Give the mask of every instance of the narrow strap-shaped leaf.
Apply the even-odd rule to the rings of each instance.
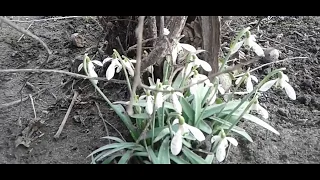
[[[170,155],[170,159],[176,163],[179,164],[191,164],[180,157],[176,156],[175,156],[171,154]]]
[[[183,97],[181,97],[180,100],[181,106],[182,104],[183,114],[184,112],[187,116],[189,120],[193,120],[195,116],[195,112],[192,108],[191,104]]]
[[[92,155],[105,150],[110,149],[121,147],[125,147],[126,148],[132,146],[130,147],[137,146],[137,144],[136,143],[128,142],[124,142],[122,143],[114,143],[103,146],[94,151],[90,154],[89,153],[88,157],[92,156]]]
[[[212,129],[211,128],[204,120],[200,120],[199,127],[199,129],[203,131],[208,134],[211,134],[212,133]]]
[[[187,148],[185,147],[182,148],[183,153],[187,156],[187,158],[191,160],[191,159],[193,160],[198,164],[207,164],[207,162],[202,158]]]
[[[158,158],[157,157],[152,148],[149,146],[147,149],[147,150],[149,157],[153,164],[159,164]]]
[[[213,160],[214,160],[215,156],[214,154],[208,154],[206,158],[205,157],[205,161],[208,163],[206,164],[212,164]]]
[[[95,157],[96,162],[97,161],[99,161],[108,156],[123,149],[130,147],[131,146],[120,146],[122,147],[115,148],[111,150],[103,152],[103,153],[100,154],[102,155]]]
[[[126,142],[121,139],[117,137],[109,136],[105,136],[107,137],[101,137],[104,139],[108,139],[113,140],[119,143],[121,143]]]
[[[118,105],[113,105],[113,107],[112,107],[116,113],[120,118],[124,124],[125,124],[134,140],[137,140],[138,136],[137,131],[136,133],[136,129],[133,124],[130,117],[126,114],[126,110],[124,109],[122,105],[116,104]]]
[[[151,117],[146,113],[142,113],[140,114],[135,114],[131,115],[132,118],[139,119],[147,119]]]
[[[131,156],[132,158],[133,150],[129,151],[128,151],[124,154],[123,155],[118,162],[118,164],[128,164],[126,163],[130,160]]]
[[[280,135],[280,133],[271,126],[264,121],[253,115],[249,114],[245,114],[244,113],[243,118],[255,123],[265,128],[274,133],[278,135]]]
[[[158,160],[160,164],[170,164],[169,147],[169,137],[168,137],[166,138],[165,138],[160,147],[158,155]]]
[[[120,153],[118,154],[116,154],[109,157],[105,159],[102,163],[103,164],[110,164],[115,158],[120,157],[123,155]]]

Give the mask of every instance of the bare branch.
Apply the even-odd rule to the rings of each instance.
[[[160,16],[160,31],[159,29],[160,34],[159,37],[162,37],[164,32],[164,16]]]
[[[160,64],[163,59],[167,54],[167,53],[169,46],[165,37],[159,37],[154,49],[150,52],[148,56],[142,60],[141,69],[143,71],[145,71],[147,67],[148,67],[155,64],[155,63]],[[173,16],[169,21],[167,26],[170,33],[168,36],[169,41],[179,38],[186,22],[187,16]]]
[[[134,80],[133,82],[131,95],[130,102],[129,106],[127,108],[127,112],[129,115],[133,114],[133,105],[134,99],[136,95],[136,90],[138,86],[141,82],[140,76],[141,68],[141,64],[142,48],[142,44],[143,28],[144,20],[145,16],[140,16],[139,18],[139,22],[138,26],[136,30],[137,40],[137,51],[136,60],[135,73]]]

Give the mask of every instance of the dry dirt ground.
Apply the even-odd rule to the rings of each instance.
[[[66,75],[51,73],[36,74],[27,81],[33,86],[27,86],[20,92],[26,78],[31,73],[0,73],[0,163],[24,163],[29,164],[42,163],[90,163],[90,159],[86,158],[93,150],[109,142],[100,138],[108,134],[119,137],[118,129],[126,138],[126,131],[120,121],[90,86],[86,81],[77,81]],[[319,127],[320,123],[320,66],[319,62],[320,36],[319,17],[298,17],[274,17],[267,21],[263,21],[260,27],[260,32],[254,31],[256,35],[263,35],[258,39],[262,45],[277,47],[282,53],[280,58],[304,56],[310,58],[293,60],[281,64],[277,64],[272,68],[281,67],[287,67],[286,72],[297,94],[297,101],[289,100],[283,91],[271,91],[261,98],[260,103],[269,110],[270,116],[269,123],[280,132],[280,136],[269,133],[260,127],[246,122],[241,124],[253,138],[253,144],[239,138],[239,147],[232,147],[225,163],[320,163]],[[77,57],[87,52],[90,54],[101,37],[102,29],[93,18],[79,18],[34,22],[28,29],[47,43],[53,54],[49,61],[43,68],[72,71],[72,63]],[[39,43],[28,37],[24,37],[18,42],[21,34],[3,23],[0,32],[0,69],[36,68],[46,59],[46,51]],[[109,82],[98,84],[103,88],[106,95],[113,101],[128,99],[125,85]],[[74,106],[59,139],[52,138],[58,129],[72,99],[71,88],[75,88],[81,93]],[[80,33],[85,39],[84,47],[78,48],[71,45],[69,38],[72,33]],[[238,30],[241,26],[255,21],[254,17],[242,17],[230,23],[231,28]],[[107,124],[107,131],[102,120],[99,116],[95,102],[97,102],[105,120],[115,127],[113,128]],[[33,96],[38,123],[32,125],[34,114],[29,94]],[[14,20],[27,20],[47,18],[38,16],[26,17],[9,17]],[[254,74],[261,78],[269,69],[261,69]],[[7,104],[21,99],[21,94],[24,102],[13,105]],[[20,21],[19,25],[25,28],[29,26],[30,22],[24,23]],[[224,34],[223,40],[228,40],[227,36],[234,34],[230,31]],[[34,132],[25,133],[27,128],[33,128]],[[20,138],[24,144],[16,146]]]

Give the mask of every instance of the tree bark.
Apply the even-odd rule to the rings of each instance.
[[[219,59],[220,43],[221,45],[220,38],[220,21],[219,16],[201,16],[200,19],[201,27],[202,31],[202,35],[203,49],[207,51],[206,52],[204,56],[204,60],[208,62],[211,66],[213,70],[208,74],[214,74],[218,72],[219,68],[219,62],[218,57]]]

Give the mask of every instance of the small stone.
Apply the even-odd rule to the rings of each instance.
[[[11,55],[11,57],[15,57],[18,52],[19,51],[14,51]]]
[[[72,34],[70,38],[71,38],[71,41],[72,45],[77,46],[75,47],[80,47],[80,48],[84,47],[84,39],[85,41],[84,37],[82,37],[79,33],[76,33]]]
[[[282,116],[288,117],[288,110],[283,108],[279,108],[277,112]]]

